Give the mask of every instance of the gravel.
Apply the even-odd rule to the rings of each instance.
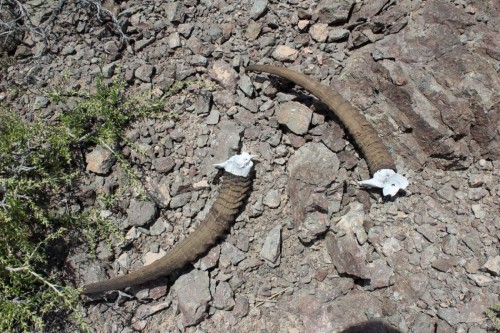
[[[270,2],[257,0],[244,2],[134,0],[120,2],[115,8],[133,46],[121,46],[120,34],[114,34],[72,3],[59,14],[64,25],[53,24],[52,32],[56,37],[48,52],[41,41],[26,39],[18,62],[6,68],[0,86],[3,101],[12,103],[30,118],[33,112],[51,112],[53,106],[43,98],[50,88],[60,83],[60,73],[69,70],[66,85],[88,90],[101,65],[106,81],[120,75],[127,81],[127,94],[162,93],[185,78],[189,86],[169,99],[165,111],[177,115],[173,119],[147,119],[131,124],[124,149],[155,201],[143,201],[133,189],[125,189],[118,210],[106,217],[129,235],[126,248],[113,245],[114,254],[102,251],[107,243],[99,244],[99,263],[92,254],[74,255],[67,260],[78,286],[135,268],[139,259],[152,248],[167,252],[199,225],[218,192],[214,166],[242,149],[258,155],[253,190],[243,212],[238,217],[230,233],[200,261],[151,286],[150,292],[132,294],[142,301],[128,300],[114,308],[98,302],[85,304],[86,319],[96,331],[109,331],[109,319],[113,318],[114,332],[205,331],[331,332],[368,319],[379,318],[404,332],[485,332],[490,324],[483,311],[499,300],[500,204],[500,142],[498,130],[498,14],[482,1],[370,1],[338,0]],[[406,193],[391,200],[383,200],[378,192],[361,189],[356,182],[369,176],[366,163],[347,131],[318,100],[292,84],[272,75],[245,73],[244,67],[251,63],[274,64],[304,72],[336,90],[367,116],[395,159],[398,170],[411,180]],[[103,189],[126,183],[123,173],[107,150],[97,147],[86,155],[89,180],[80,189],[90,197]],[[11,85],[37,90],[37,94],[9,95]],[[92,200],[82,200],[88,209],[96,208]]]

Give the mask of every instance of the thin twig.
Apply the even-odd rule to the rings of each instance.
[[[263,300],[256,304],[255,306],[258,307],[266,303],[267,302],[271,302],[271,300],[275,298],[280,295],[281,295],[290,289],[292,287],[288,287],[270,296],[267,300]]]
[[[279,302],[276,300],[266,299],[262,299],[248,298],[249,301],[257,302],[262,303],[270,302],[271,303],[275,303]]]
[[[34,276],[52,289],[61,297],[63,297],[63,295],[61,291],[54,285],[37,273],[33,271],[28,266],[14,267],[2,266],[0,267],[10,272],[15,272],[26,271],[30,274]]]
[[[109,17],[114,26],[116,31],[120,34],[121,39],[122,47],[127,44],[129,43],[129,38],[123,31],[120,25],[120,23],[114,14],[106,8],[102,6],[99,2],[90,0],[79,0],[79,1],[82,5],[86,5],[96,10],[97,12],[97,17],[102,19],[102,17],[107,16]],[[105,15],[102,14],[104,13]]]

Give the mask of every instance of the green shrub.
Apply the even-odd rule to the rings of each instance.
[[[486,310],[486,314],[488,318],[492,321],[492,327],[496,332],[500,332],[500,303],[496,303]]]
[[[87,330],[79,310],[79,291],[64,284],[61,274],[65,244],[76,234],[84,234],[93,242],[114,232],[110,223],[103,223],[93,209],[73,209],[76,200],[71,196],[74,185],[84,170],[81,151],[97,143],[110,147],[117,147],[123,139],[123,129],[132,122],[142,117],[155,115],[163,109],[163,100],[137,96],[133,98],[125,98],[123,93],[124,85],[120,80],[114,80],[109,84],[100,76],[96,81],[94,92],[80,92],[56,88],[47,95],[58,111],[45,117],[39,113],[34,117],[38,120],[29,123],[22,120],[18,114],[4,105],[0,105],[0,193],[0,332],[25,332],[40,331],[55,317],[71,318],[73,323],[83,330]],[[108,198],[100,202],[109,205],[115,200]],[[126,163],[116,150],[120,163]]]

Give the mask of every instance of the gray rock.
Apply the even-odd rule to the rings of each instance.
[[[173,209],[185,206],[191,199],[192,195],[192,193],[190,192],[186,192],[175,196],[173,196],[170,202],[170,207]]]
[[[358,48],[371,42],[370,39],[364,32],[360,31],[353,31],[349,36],[348,42],[347,44],[347,48],[351,50],[351,49]]]
[[[177,142],[181,142],[183,141],[185,137],[184,133],[181,130],[175,129],[171,132],[170,133],[170,137],[171,137],[173,141]]]
[[[195,325],[202,321],[207,315],[207,306],[211,298],[209,287],[209,277],[207,271],[191,270],[193,271],[180,276],[176,281],[172,287],[177,296],[179,309],[182,315],[182,322],[185,327]]]
[[[281,103],[282,102],[287,102],[292,101],[298,98],[297,97],[295,94],[289,94],[281,92],[276,93],[277,101]]]
[[[337,154],[337,155],[340,161],[343,168],[347,170],[351,170],[356,166],[358,162],[358,158],[353,151],[345,151],[345,150],[338,153]]]
[[[328,216],[330,217],[335,213],[336,213],[340,210],[343,197],[343,192],[341,191],[337,191],[337,192],[332,195],[334,196],[329,197],[328,212]]]
[[[147,83],[151,82],[155,69],[155,67],[151,65],[142,65],[135,70],[135,77],[141,81]]]
[[[242,318],[246,316],[249,312],[250,307],[248,299],[244,297],[240,296],[236,296],[235,303],[235,305],[232,312],[234,316],[238,318]]]
[[[448,235],[443,238],[442,246],[443,252],[449,255],[454,256],[458,254],[458,240],[456,236],[452,235]]]
[[[301,292],[295,292],[289,303],[289,311],[299,317],[307,328],[307,332],[316,332],[320,333],[337,332],[351,326],[356,323],[366,321],[368,315],[382,314],[382,306],[380,301],[375,297],[367,294],[359,293],[351,293],[329,302],[325,303],[323,295],[310,295],[306,289]],[[358,311],[361,307],[365,311]]]
[[[298,229],[298,236],[302,241],[307,243],[312,241],[320,235],[325,233],[328,228],[329,223],[327,214],[322,212],[314,211],[306,214],[304,219],[300,225]]]
[[[167,157],[163,157],[157,158],[154,160],[154,165],[157,172],[165,174],[168,173],[173,170],[176,164],[174,159],[172,157],[168,156]]]
[[[318,15],[319,21],[327,24],[336,25],[344,23],[348,20],[350,12],[356,0],[321,0],[317,6],[316,11]]]
[[[498,256],[493,257],[489,257],[486,262],[482,267],[482,269],[487,271],[496,276],[500,276],[500,256],[496,255]]]
[[[472,326],[468,331],[467,333],[486,333],[488,332],[484,329],[478,326]]]
[[[296,134],[301,135],[307,133],[312,117],[312,110],[307,107],[303,104],[295,102],[285,102],[287,103],[280,104],[276,112],[277,119],[280,124],[283,124],[293,132]]]
[[[236,125],[231,121],[227,120],[223,120],[217,125],[220,131],[217,137],[212,142],[210,150],[210,157],[203,159],[201,170],[202,174],[207,174],[211,172],[215,173],[216,171],[213,164],[225,162],[230,157],[239,152],[240,140],[244,130],[244,127]]]
[[[238,265],[238,268],[244,271],[247,271],[252,270],[262,265],[263,262],[260,260],[256,258],[245,258],[245,259],[241,261]]]
[[[437,320],[436,327],[436,333],[456,333],[456,330],[450,325],[445,321],[438,318]]]
[[[114,74],[116,67],[116,63],[112,62],[114,63],[111,63],[107,64],[102,67],[102,73],[105,78],[111,78]]]
[[[46,108],[49,103],[49,101],[47,97],[43,96],[37,96],[35,99],[35,101],[33,107],[35,110],[39,110],[43,108]]]
[[[214,125],[218,124],[220,116],[220,112],[218,110],[214,109],[213,108],[210,112],[210,113],[206,119],[206,124],[209,125]]]
[[[175,49],[181,46],[182,46],[181,39],[179,33],[175,32],[171,34],[170,34],[167,39],[167,44],[171,49]]]
[[[279,259],[281,252],[281,227],[282,226],[278,225],[272,229],[267,236],[263,246],[260,253],[261,258],[265,260],[267,265],[271,267],[276,267],[279,263]]]
[[[205,271],[215,267],[217,264],[219,260],[220,254],[220,250],[221,250],[219,245],[212,247],[207,254],[200,259],[200,269],[205,270]]]
[[[247,128],[254,124],[256,119],[255,115],[249,111],[244,109],[240,109],[237,114],[233,116],[235,120],[236,120],[238,124],[246,128]]]
[[[185,44],[193,54],[202,54],[200,55],[208,56],[213,50],[213,48],[209,47],[203,47],[207,44],[203,42],[200,39],[195,36],[191,36],[185,43]]]
[[[375,0],[364,3],[361,4],[361,8],[356,11],[353,14],[353,19],[358,20],[362,19],[366,19],[377,15],[381,12],[385,5],[387,5],[389,1],[387,0]]]
[[[370,279],[370,271],[366,264],[364,251],[362,249],[358,244],[353,234],[347,233],[343,237],[339,237],[331,232],[328,232],[325,239],[328,252],[339,274],[347,273],[347,274],[356,276],[365,279]]]
[[[135,47],[135,51],[138,52],[140,51],[149,45],[150,45],[157,39],[153,36],[151,37],[146,39],[142,39],[136,42],[134,46]]]
[[[118,42],[113,40],[110,40],[104,44],[104,51],[112,56],[112,58],[115,58],[120,52],[120,46]]]
[[[246,254],[240,250],[230,243],[226,242],[224,242],[221,247],[221,254],[227,257],[230,261],[232,265],[236,265],[240,262],[246,258]]]
[[[237,81],[239,76],[237,72],[232,68],[232,66],[223,60],[218,60],[214,62],[212,69],[209,72],[211,78],[222,85],[223,87],[232,91],[235,91]]]
[[[196,142],[196,146],[199,147],[205,147],[207,145],[209,137],[205,135],[201,135],[197,137]]]
[[[126,270],[130,268],[130,261],[131,263],[130,257],[128,253],[122,253],[117,259],[116,261],[119,265],[121,269],[126,271]]]
[[[445,185],[442,187],[437,191],[438,195],[449,202],[452,202],[453,199],[456,191],[450,186],[452,185]]]
[[[386,257],[392,257],[393,255],[401,250],[401,246],[399,241],[397,238],[393,237],[389,237],[382,242],[382,251]]]
[[[327,124],[325,130],[321,136],[321,140],[328,148],[334,152],[339,152],[343,150],[345,146],[345,141],[343,137],[344,136],[344,132],[339,125],[335,124]]]
[[[328,24],[324,23],[316,23],[309,29],[309,33],[314,40],[318,42],[322,43],[326,41],[329,35],[328,32]]]
[[[480,237],[477,232],[469,232],[468,234],[463,237],[463,241],[466,245],[468,247],[474,252],[479,253],[483,247],[483,243],[481,241]]]
[[[222,38],[220,39],[220,43],[223,44],[230,39],[231,36],[235,27],[235,26],[232,22],[228,22],[223,24],[222,25]],[[238,56],[237,56],[232,60],[237,60]]]
[[[158,218],[154,224],[149,228],[149,231],[152,236],[157,236],[162,234],[166,229],[166,225],[167,225],[166,221],[162,218]]]
[[[437,312],[437,316],[442,319],[445,320],[449,324],[453,326],[461,322],[461,316],[459,312],[456,308],[439,308]]]
[[[100,265],[96,263],[92,263],[83,271],[83,275],[82,276],[83,280],[82,282],[86,284],[105,280],[109,278],[107,274],[106,275],[106,270]],[[75,264],[73,260],[78,258],[72,257],[69,262],[70,262],[73,267],[74,265]]]
[[[477,201],[481,200],[483,198],[487,195],[488,195],[488,191],[486,189],[482,188],[470,188],[469,191],[468,196],[470,200]]]
[[[261,32],[262,28],[262,25],[256,22],[250,22],[247,27],[246,31],[245,32],[245,36],[248,40],[252,41],[256,39],[258,39],[257,38]]]
[[[473,174],[469,175],[469,183],[470,187],[475,188],[480,187],[486,183],[490,183],[492,181],[492,177],[491,176],[479,173],[480,174]]]
[[[435,226],[429,225],[421,225],[416,228],[416,230],[432,243],[438,242],[439,238],[439,237]]]
[[[387,264],[384,260],[378,259],[373,262],[368,264],[367,267],[369,271],[370,278],[370,282],[369,286],[367,286],[366,290],[375,290],[381,288],[387,287],[391,285],[391,278],[394,274],[394,269],[387,265]]]
[[[454,258],[450,258],[442,257],[442,256],[432,262],[431,265],[434,268],[442,272],[447,272],[449,271],[457,264],[455,259]]]
[[[107,174],[110,170],[116,160],[116,159],[112,152],[98,145],[94,150],[86,155],[86,161],[87,165],[86,169],[97,174]]]
[[[474,323],[484,323],[484,314],[485,310],[489,308],[493,304],[498,302],[498,293],[485,291],[476,294],[471,297],[470,301],[465,304],[459,313],[463,316],[461,322]]]
[[[212,95],[210,94],[201,94],[197,96],[194,106],[196,114],[206,114],[210,112],[210,108],[212,99]]]
[[[225,282],[220,282],[216,287],[214,296],[213,305],[215,308],[223,310],[232,310],[235,304],[234,297],[234,293],[229,283]]]
[[[171,22],[174,23],[184,23],[186,15],[185,13],[185,9],[182,2],[170,2],[163,4],[165,17]]]
[[[214,92],[213,93],[213,97],[214,103],[218,106],[223,109],[228,109],[232,107],[236,104],[236,99],[235,95],[231,92],[227,90],[219,90]]]
[[[349,30],[342,28],[334,28],[329,31],[327,42],[339,42],[345,40],[347,40],[349,36]]]
[[[327,124],[325,122],[325,116],[321,114],[317,113],[313,113],[312,118],[311,124],[315,126],[323,128],[327,128]],[[321,135],[322,135],[322,133],[318,134]],[[319,125],[321,126],[318,126]]]
[[[127,226],[143,226],[148,224],[152,222],[155,218],[157,214],[157,207],[153,202],[145,201],[132,200],[127,211],[128,218],[127,219]]]
[[[426,314],[422,313],[420,313],[415,320],[412,326],[412,332],[431,332],[434,330],[434,326],[435,324],[433,318]]]
[[[192,32],[194,27],[192,23],[182,23],[184,24],[179,24],[177,31],[184,37],[187,38],[189,38]]]
[[[264,209],[263,204],[263,197],[261,194],[257,194],[255,198],[255,203],[252,205],[250,207],[249,217],[257,217],[261,215],[262,215]]]
[[[271,208],[278,208],[280,205],[281,200],[280,199],[280,195],[278,190],[273,189],[269,191],[268,191],[264,197],[263,200],[263,204]]]
[[[422,252],[420,258],[420,266],[425,269],[429,268],[431,265],[431,260],[434,259],[435,256],[434,255],[436,251],[436,247],[431,245],[432,246],[427,246]]]
[[[169,205],[170,201],[171,201],[170,188],[170,180],[165,176],[163,176],[160,180],[159,184],[158,185],[158,191],[161,196],[161,203],[165,206]]]
[[[15,53],[15,58],[19,59],[26,58],[27,58],[33,55],[33,52],[31,48],[25,45],[19,45],[16,50]]]
[[[251,99],[243,96],[239,98],[238,98],[236,102],[238,104],[242,106],[246,109],[253,113],[255,113],[259,110],[258,109],[257,105],[254,99]]]
[[[202,55],[194,55],[189,58],[189,64],[193,66],[199,66],[206,67],[208,64],[209,63],[207,58]]]
[[[134,314],[134,319],[137,320],[141,320],[149,317],[169,307],[171,302],[169,299],[168,301],[162,302],[157,302],[139,305],[137,309]]]
[[[264,12],[266,9],[268,5],[268,1],[266,0],[254,0],[254,2],[250,10],[250,17],[255,20],[259,18]]]
[[[366,93],[366,81],[372,81],[379,91],[377,99],[382,95],[391,100],[384,109],[387,119],[381,121],[373,120],[380,136],[391,133],[391,120],[399,122],[398,128],[412,128],[412,141],[401,145],[401,152],[404,152],[406,165],[415,169],[424,164],[429,166],[429,161],[438,168],[456,169],[468,167],[472,162],[472,156],[478,159],[488,155],[493,160],[498,160],[500,142],[498,134],[495,128],[497,121],[487,110],[496,103],[491,100],[496,80],[490,76],[488,68],[492,69],[490,62],[482,60],[476,63],[477,72],[485,70],[482,88],[468,82],[463,85],[457,85],[467,72],[466,65],[476,57],[460,40],[460,34],[456,33],[457,29],[465,29],[474,20],[471,16],[451,3],[439,1],[431,1],[423,11],[422,20],[412,20],[413,24],[405,27],[404,38],[400,40],[400,35],[388,35],[392,29],[400,29],[402,20],[412,19],[408,14],[409,7],[393,6],[376,17],[386,37],[376,43],[376,47],[366,47],[378,51],[383,59],[399,59],[394,63],[377,61],[371,71],[366,71],[366,55],[351,54],[349,61],[350,76],[357,78],[344,80],[341,84],[333,80],[332,86],[342,92],[341,87],[350,86],[351,93],[360,88]],[[465,86],[471,87],[483,97],[472,96],[477,106],[473,108],[466,108],[463,103],[472,102],[464,97]],[[430,61],[429,65],[432,70],[416,70],[412,64],[416,61]],[[386,83],[380,80],[380,72],[391,73]],[[428,113],[416,115],[415,112],[422,107],[427,107]],[[454,50],[453,55],[436,56],[451,48]],[[427,33],[422,40],[417,37],[424,29]],[[469,143],[473,141],[478,144],[472,150]],[[475,126],[470,126],[470,121],[479,120]],[[452,139],[458,135],[462,138],[458,142]],[[367,100],[358,105],[367,107]],[[432,27],[427,25],[430,19],[434,22]],[[408,87],[413,83],[417,84],[415,89]],[[406,120],[401,119],[401,114],[406,114]],[[390,142],[395,147],[402,143]],[[459,64],[455,63],[453,59],[460,59]],[[358,85],[355,89],[351,84]],[[379,111],[374,110],[373,116]],[[419,93],[422,98],[416,98]]]
[[[207,31],[207,35],[209,38],[209,40],[204,40],[212,42],[217,40],[221,38],[222,36],[222,29],[216,24],[210,24],[208,27]]]
[[[481,274],[468,274],[467,277],[473,281],[474,281],[477,286],[480,287],[485,287],[493,283],[494,280],[489,276],[488,276]]]
[[[299,52],[295,49],[289,46],[283,45],[278,45],[273,52],[271,56],[275,59],[279,61],[292,61],[296,60],[299,54]]]
[[[67,44],[69,45],[65,45],[61,51],[61,55],[68,55],[75,54],[76,52],[75,48],[73,44]]]
[[[290,197],[293,218],[295,225],[300,226],[305,219],[306,209],[311,203],[310,199],[312,194],[319,187],[328,187],[337,177],[340,162],[335,154],[327,148],[321,143],[310,142],[300,147],[290,159],[288,163],[290,178],[287,191]],[[325,207],[320,208],[326,213],[329,210],[327,202]],[[323,204],[318,205],[323,207]]]
[[[365,217],[364,209],[362,204],[358,202],[354,202],[349,205],[349,210],[340,220],[337,224],[337,228],[338,227],[346,232],[351,233],[355,233],[356,237],[361,245],[365,243],[368,236],[363,226],[364,221]]]
[[[277,147],[277,152],[280,156],[279,150],[284,147],[282,146],[278,147],[279,144],[281,143],[282,133],[281,131],[275,131],[274,134],[266,141],[273,147]],[[277,160],[276,158],[275,163],[277,163],[276,160]],[[286,155],[286,152],[285,153]]]
[[[475,204],[471,205],[471,208],[476,219],[482,219],[486,216],[486,212],[481,204]]]
[[[99,242],[99,243],[96,250],[98,259],[104,261],[110,261],[112,260],[114,256],[110,249],[109,248],[108,244],[105,243],[107,242]]]
[[[253,94],[253,84],[251,80],[247,75],[244,75],[240,77],[239,83],[238,85],[241,90],[249,97],[251,97]]]

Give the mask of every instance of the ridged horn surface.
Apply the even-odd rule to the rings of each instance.
[[[251,178],[236,176],[226,172],[223,177],[218,196],[202,222],[197,229],[190,234],[185,240],[178,244],[169,252],[163,257],[150,264],[145,266],[134,272],[95,283],[89,284],[84,286],[83,294],[94,294],[108,291],[121,289],[154,280],[162,276],[167,276],[175,270],[183,267],[187,264],[196,260],[199,256],[203,254],[223,235],[228,231],[248,194],[251,186]]]
[[[321,83],[306,75],[286,68],[267,65],[250,65],[245,69],[249,71],[264,72],[276,75],[291,81],[300,86],[306,90],[328,106],[331,110],[345,126],[361,150],[372,174],[381,169],[389,169],[396,170],[393,160],[386,147],[381,140],[373,127],[366,119],[363,115],[338,93],[334,90],[321,84]]]

